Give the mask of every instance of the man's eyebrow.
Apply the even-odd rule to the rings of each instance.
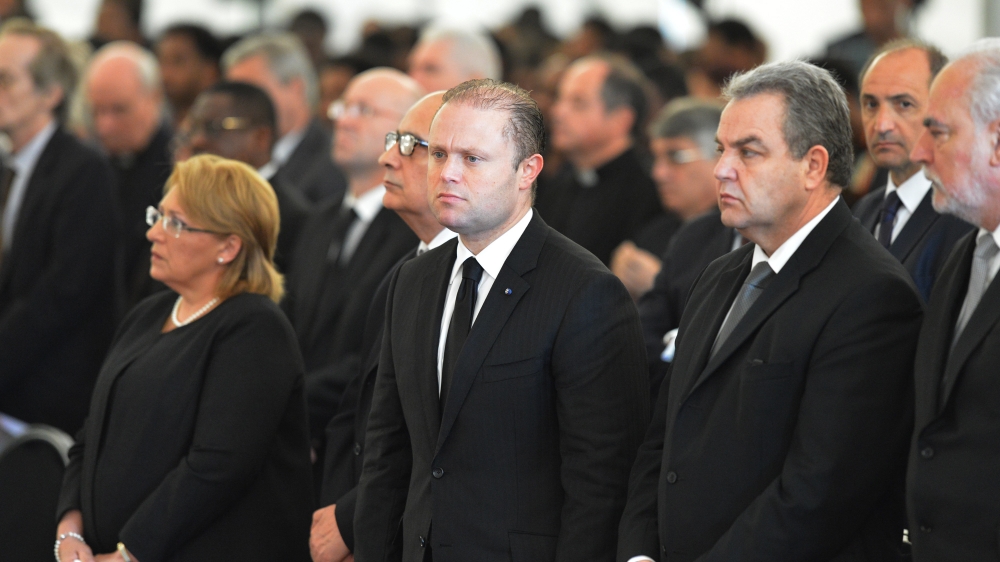
[[[751,135],[737,140],[730,144],[735,147],[742,147],[754,143],[758,144],[763,145],[763,141],[757,135]],[[716,136],[715,142],[720,145],[724,144]]]
[[[932,127],[945,128],[947,127],[941,122],[931,117],[926,117],[923,122],[923,125],[928,128]]]

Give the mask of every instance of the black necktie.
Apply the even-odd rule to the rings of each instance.
[[[896,190],[886,196],[879,215],[879,231],[878,240],[884,247],[888,249],[891,243],[895,220],[899,209],[901,205],[901,201]]]
[[[728,317],[722,326],[712,347],[711,356],[715,354],[742,318],[773,278],[774,273],[768,262],[764,261],[754,266],[744,283],[732,306]]]
[[[333,229],[333,235],[328,250],[327,257],[327,261],[332,264],[338,264],[343,250],[343,246],[348,232],[358,217],[353,208],[342,208],[335,221]]]
[[[455,305],[448,331],[443,360],[440,399],[442,414],[454,376],[455,365],[470,331],[478,295],[478,286],[483,273],[483,268],[474,257],[470,257],[463,264],[462,280],[457,293]]]

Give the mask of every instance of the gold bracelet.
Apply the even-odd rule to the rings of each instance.
[[[118,553],[121,555],[125,562],[133,562],[127,551],[125,546],[122,542],[118,542],[117,547]]]

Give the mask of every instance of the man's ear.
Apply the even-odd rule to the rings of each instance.
[[[539,154],[534,154],[523,160],[519,165],[517,171],[518,177],[518,190],[530,189],[543,168],[544,164],[544,158]]]
[[[49,85],[49,87],[41,92],[41,96],[45,105],[49,112],[54,114],[56,109],[65,98],[64,91],[61,85],[53,83]]]
[[[987,136],[989,144],[990,156],[989,162],[992,167],[1000,167],[1000,120],[999,118],[986,126]]]
[[[607,132],[617,137],[620,135],[625,135],[631,137],[631,133],[637,116],[634,110],[630,107],[623,105],[606,112],[606,117],[610,122],[610,126],[612,130]]]
[[[802,160],[805,169],[806,187],[809,191],[825,185],[829,161],[829,154],[825,147],[819,145],[815,145],[807,151]]]

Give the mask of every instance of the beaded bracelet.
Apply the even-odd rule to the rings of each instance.
[[[84,537],[79,534],[75,532],[69,532],[67,533],[60,534],[55,542],[54,549],[54,555],[56,562],[61,562],[59,554],[59,548],[62,541],[68,538],[73,538],[77,540],[86,544]]]
[[[132,562],[131,558],[128,554],[125,545],[121,542],[117,542],[117,549],[119,553],[125,562]]]

